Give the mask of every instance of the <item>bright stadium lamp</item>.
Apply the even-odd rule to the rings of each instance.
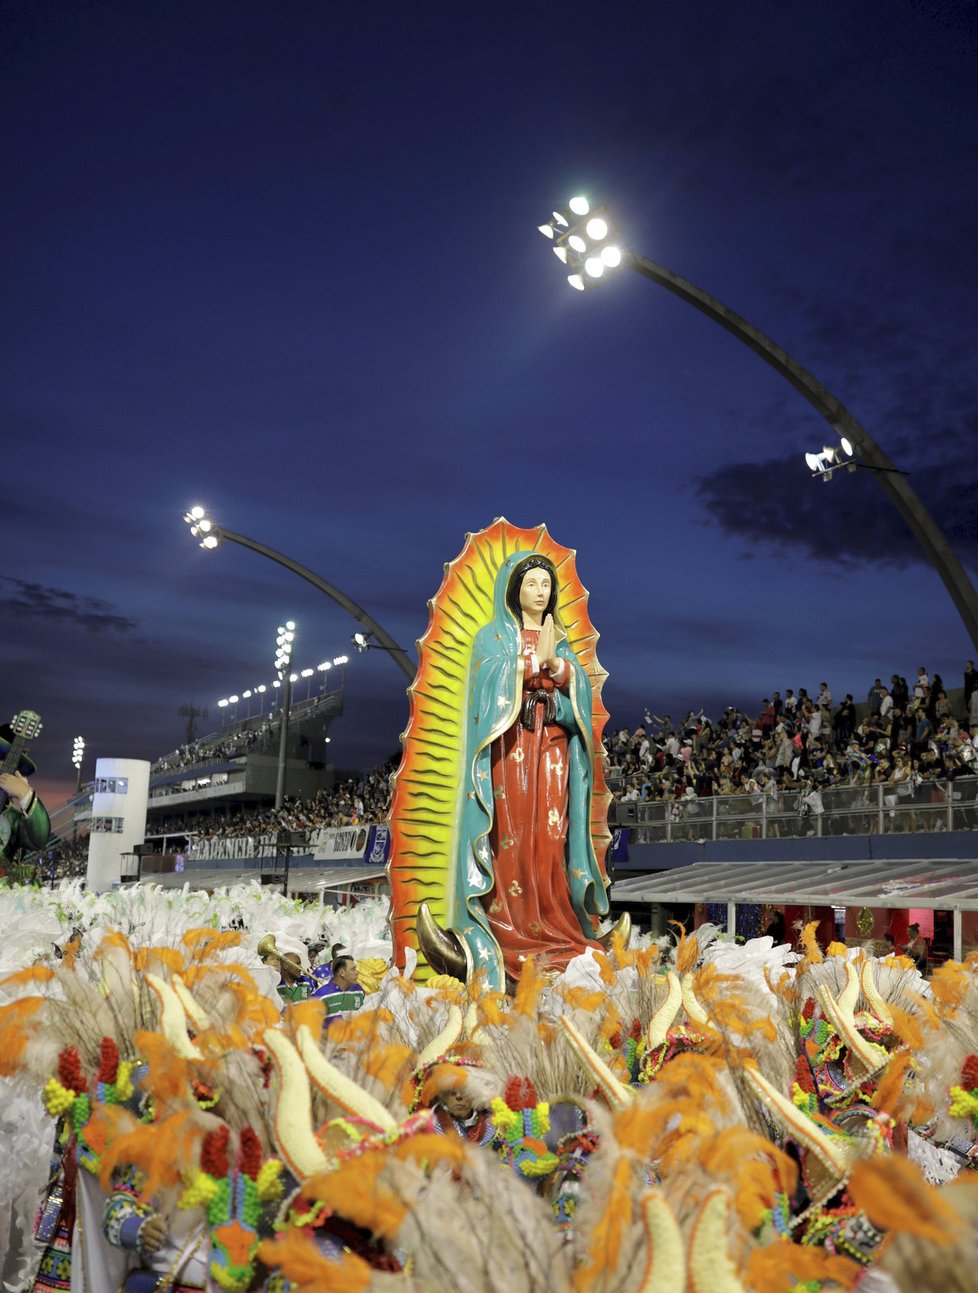
[[[837,446],[824,446],[819,454],[810,452],[804,455],[806,464],[814,476],[820,476],[826,483],[831,480],[834,470],[844,468],[850,472],[855,472],[860,464],[852,459],[853,445],[849,439],[843,436]]]
[[[610,213],[603,207],[593,209],[585,196],[579,195],[570,200],[564,213],[554,213],[555,221],[537,228],[552,241],[554,254],[568,268],[567,282],[574,290],[583,291],[596,287],[599,281],[607,277],[606,271],[620,269],[625,259]],[[560,221],[555,220],[558,215],[563,216]]]

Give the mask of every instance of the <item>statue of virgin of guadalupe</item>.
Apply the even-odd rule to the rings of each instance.
[[[605,871],[597,858],[592,834],[595,779],[594,695],[591,680],[570,644],[558,606],[560,591],[557,564],[547,552],[521,546],[500,561],[493,580],[491,618],[473,634],[461,697],[460,772],[455,789],[456,810],[449,825],[439,922],[434,913],[437,895],[422,893],[415,914],[417,943],[429,966],[462,977],[483,970],[492,989],[518,979],[523,961],[531,956],[553,971],[563,969],[572,958],[599,944],[596,921],[608,912]],[[398,867],[406,852],[408,822],[399,810],[404,763],[395,790],[391,868],[395,937],[399,910]]]

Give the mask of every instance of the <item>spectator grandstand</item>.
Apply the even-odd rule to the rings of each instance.
[[[635,728],[605,728],[606,776],[616,802],[611,822],[637,826],[644,841],[835,833],[840,834],[978,828],[978,688],[973,685],[948,693],[939,677],[918,669],[912,685],[895,673],[887,686],[877,677],[863,702],[848,694],[836,703],[828,686],[771,691],[753,715],[730,705],[716,719],[690,709],[680,722],[647,710]],[[147,841],[183,835],[201,840],[265,837],[280,829],[299,831],[383,823],[390,809],[390,776],[398,764],[396,759],[303,798],[288,798],[280,811],[265,803],[231,804],[153,818],[147,827]],[[153,764],[154,774],[187,770],[276,745],[275,719],[264,716],[234,730],[180,747]],[[54,842],[37,861],[39,881],[48,882],[85,873],[88,835]]]

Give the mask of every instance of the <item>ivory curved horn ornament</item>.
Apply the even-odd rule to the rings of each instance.
[[[590,1046],[567,1016],[561,1016],[559,1021],[573,1048],[612,1106],[618,1108],[624,1108],[634,1100],[634,1092],[618,1080],[609,1068]]]
[[[472,1001],[466,1011],[463,1022],[463,1028],[464,1034],[472,1040],[475,1040],[474,1035],[478,1025],[478,1009],[476,1001]]]
[[[778,1119],[796,1140],[816,1155],[823,1164],[840,1179],[844,1176],[849,1167],[848,1144],[837,1145],[800,1110],[767,1081],[755,1066],[744,1064],[743,1072],[760,1096],[777,1115]]]
[[[875,963],[868,959],[863,964],[860,976],[862,991],[873,1013],[886,1025],[892,1026],[893,1022],[892,1012],[880,994],[876,983],[875,970]]]
[[[839,994],[837,1001],[839,1010],[850,1017],[854,1016],[858,1003],[860,988],[859,978],[852,961],[846,960],[844,964],[846,979],[846,985]]]
[[[635,1293],[686,1293],[686,1259],[681,1231],[670,1206],[659,1191],[650,1191],[639,1201],[647,1251],[646,1267]]]
[[[647,1043],[650,1048],[655,1049],[663,1044],[683,1002],[682,986],[678,977],[673,970],[667,970],[668,993],[665,1000],[652,1017],[647,1028]]]
[[[327,1095],[348,1114],[366,1120],[383,1131],[396,1130],[397,1122],[383,1105],[324,1058],[309,1029],[304,1024],[298,1030],[296,1039],[299,1053],[309,1075],[317,1087]]]
[[[187,1030],[183,1006],[172,987],[157,975],[148,972],[145,977],[148,985],[155,993],[160,1003],[160,1030],[175,1053],[183,1060],[203,1060],[203,1055],[190,1040]]]
[[[278,1090],[274,1100],[273,1123],[276,1145],[282,1158],[295,1177],[301,1181],[329,1170],[330,1164],[318,1143],[313,1129],[309,1077],[301,1058],[289,1039],[279,1029],[267,1029],[263,1035],[263,1042],[271,1055],[278,1073]]]
[[[707,1194],[694,1221],[689,1242],[688,1269],[690,1293],[746,1293],[728,1251],[728,1238],[729,1198],[726,1189],[716,1187]]]
[[[850,1054],[863,1067],[867,1074],[875,1073],[888,1062],[889,1056],[886,1051],[863,1038],[855,1024],[854,1015],[843,1011],[827,986],[821,984],[816,991],[817,998],[826,1017],[846,1043]]]
[[[681,982],[682,1003],[690,1020],[695,1024],[702,1026],[708,1023],[708,1015],[696,997],[693,986],[693,976],[691,971],[683,975]]]
[[[459,1040],[462,1034],[463,1026],[463,1018],[460,1008],[454,1002],[449,1009],[446,1025],[443,1029],[425,1048],[418,1057],[417,1067],[422,1068],[431,1062],[445,1055]],[[474,1011],[474,1002],[469,1012]]]
[[[179,1001],[185,1013],[198,1033],[211,1029],[214,1025],[209,1016],[195,999],[179,975],[174,975],[171,981],[171,986]]]

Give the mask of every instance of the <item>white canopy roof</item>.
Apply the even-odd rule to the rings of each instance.
[[[611,899],[621,902],[755,903],[934,909],[958,911],[978,911],[978,860],[961,858],[872,861],[716,863],[699,863],[615,881],[611,889]]]

